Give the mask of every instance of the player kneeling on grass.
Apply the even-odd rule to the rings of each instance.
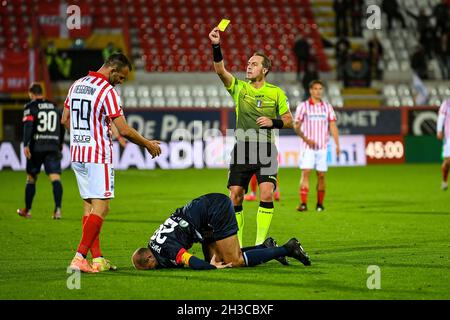
[[[225,194],[211,193],[194,199],[183,207],[177,209],[155,232],[150,239],[148,247],[137,249],[132,256],[132,263],[136,269],[141,270],[160,268],[174,268],[188,266],[194,269],[214,269],[219,268],[253,266],[275,259],[287,265],[286,256],[295,258],[305,265],[311,265],[309,257],[296,238],[292,238],[280,248],[272,238],[267,238],[262,244],[252,247],[240,248],[237,233],[238,229],[234,209],[231,201]],[[195,242],[201,242],[205,260],[198,259],[187,251]]]

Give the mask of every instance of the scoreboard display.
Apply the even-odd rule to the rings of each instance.
[[[404,141],[403,136],[397,135],[392,136],[390,135],[374,136],[376,135],[367,135],[365,141],[365,149],[367,160],[367,164],[388,163],[405,163],[405,152]]]

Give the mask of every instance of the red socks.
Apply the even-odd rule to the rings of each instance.
[[[317,194],[317,203],[321,205],[323,204],[324,197],[325,195],[325,191],[323,190],[324,191],[319,191],[318,189]]]
[[[301,203],[307,204],[305,203],[307,203],[309,188],[307,187],[301,187],[300,190],[300,197]],[[318,190],[317,193],[317,203],[321,205],[323,204],[325,193],[325,192],[323,189],[322,191]]]
[[[97,237],[94,241],[90,249],[92,255],[92,259],[93,258],[101,257],[102,255],[101,248],[100,250],[100,245],[99,236],[97,236]],[[88,217],[83,215],[82,221],[83,227],[84,229],[84,226]]]
[[[99,242],[98,238],[103,223],[103,219],[101,217],[94,214],[90,214],[87,218],[82,217],[84,222],[83,227],[82,238],[78,248],[77,252],[81,253],[83,256],[87,256],[89,249],[91,249],[93,257],[95,258],[93,244],[96,240]],[[100,252],[100,248],[98,244],[98,252],[95,252],[96,253]]]
[[[253,175],[250,181],[250,187],[252,192],[256,194],[257,188],[257,182],[256,175]]]
[[[306,204],[307,202],[308,195],[309,189],[308,187],[301,187],[300,189],[300,193],[301,203],[302,203]]]
[[[442,173],[444,183],[445,182],[449,181],[448,180],[449,167],[446,166],[442,168]]]

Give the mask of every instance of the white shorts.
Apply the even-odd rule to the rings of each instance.
[[[327,161],[327,149],[313,150],[308,148],[301,151],[300,156],[300,169],[314,169],[321,172],[326,172],[328,168]]]
[[[83,163],[79,162],[73,162],[72,167],[75,173],[81,198],[86,199],[107,199],[114,198],[114,169],[112,164]]]
[[[444,138],[443,145],[443,157],[446,158],[450,157],[450,139],[448,139]]]

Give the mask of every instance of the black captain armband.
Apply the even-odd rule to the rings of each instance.
[[[219,62],[223,60],[223,58],[221,50],[220,44],[212,44],[213,52],[213,56],[214,62]]]
[[[283,121],[279,119],[271,119],[273,123],[272,127],[271,128],[271,129],[275,128],[280,129],[282,129],[284,125]]]

